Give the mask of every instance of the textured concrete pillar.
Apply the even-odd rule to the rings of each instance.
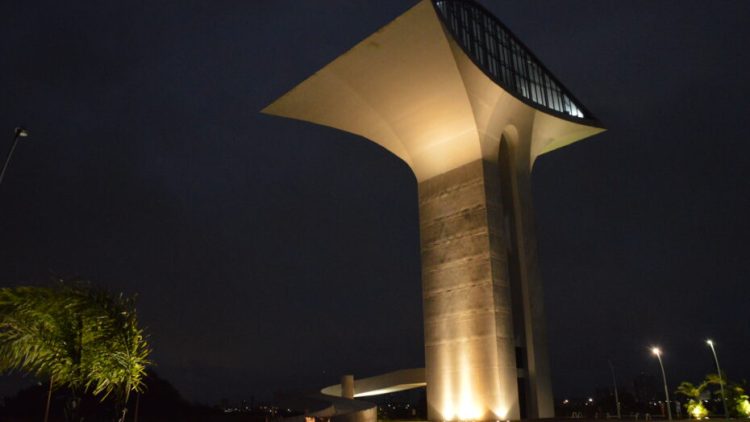
[[[419,187],[420,229],[421,235],[428,418],[432,420],[470,420],[519,419],[519,413],[511,296],[506,260],[498,168],[482,160],[478,160],[422,182]]]
[[[343,375],[341,378],[341,397],[350,399],[354,398],[355,391],[354,384],[354,375]]]

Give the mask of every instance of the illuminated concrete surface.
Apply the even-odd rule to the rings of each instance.
[[[563,112],[534,104],[528,91],[511,92],[491,78],[455,39],[439,13],[448,5],[474,2],[423,1],[351,49],[267,107],[265,113],[317,123],[360,135],[391,151],[409,165],[417,179],[419,194],[428,419],[433,420],[488,420],[553,417],[553,407],[544,323],[543,296],[539,278],[530,186],[530,172],[536,157],[602,131],[595,119],[573,105],[567,92]],[[544,72],[538,71],[551,86],[558,83]],[[533,68],[532,55],[518,66]]]
[[[353,397],[362,397],[382,395],[426,386],[425,373],[424,368],[415,368],[396,371],[376,376],[359,379],[352,378]],[[349,380],[345,380],[342,376],[342,384],[338,384],[326,387],[321,390],[321,393],[328,395],[346,397],[349,391]]]
[[[340,390],[340,394],[333,394],[344,398],[353,399],[355,396],[355,392],[354,375],[344,375],[341,379]]]

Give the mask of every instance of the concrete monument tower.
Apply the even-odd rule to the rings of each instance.
[[[406,162],[417,177],[419,196],[428,419],[432,420],[500,420],[554,416],[531,200],[530,173],[536,157],[602,131],[601,125],[503,24],[473,0],[424,0],[348,51],[267,107],[265,113],[312,122],[357,134],[379,144]]]

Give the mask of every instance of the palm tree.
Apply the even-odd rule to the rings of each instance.
[[[701,397],[709,382],[704,382],[697,386],[696,386],[689,382],[682,382],[678,387],[676,393],[686,396],[688,399],[687,409],[689,414],[696,419],[703,419],[708,415],[708,411],[703,404],[701,400]]]
[[[119,420],[124,421],[131,392],[143,392],[143,382],[150,352],[142,330],[138,325],[133,299],[121,295],[113,297],[102,291],[87,291],[89,304],[96,317],[95,326],[97,341],[95,347],[88,348],[90,367],[86,385],[86,389],[92,389],[93,395],[101,395],[103,399],[112,395],[119,411]]]
[[[66,404],[66,417],[70,420],[77,420],[81,392],[89,391],[103,399],[112,396],[118,408],[116,420],[124,420],[127,402],[132,391],[142,392],[144,377],[150,351],[142,330],[138,325],[133,299],[120,295],[114,296],[105,291],[95,289],[82,282],[61,283],[51,287],[17,287],[0,289],[0,371],[19,370],[50,379],[50,385],[67,386],[72,393]]]

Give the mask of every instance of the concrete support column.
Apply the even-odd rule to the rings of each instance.
[[[495,420],[519,419],[517,379],[511,298],[502,225],[502,214],[497,167],[480,159],[458,168],[419,183],[420,232],[421,236],[428,416],[429,420]]]
[[[531,194],[531,174],[528,166],[519,165],[513,173],[514,201],[515,213],[518,217],[516,221],[518,257],[520,262],[521,300],[519,307],[522,311],[524,323],[524,342],[527,368],[528,390],[528,418],[534,419],[554,417],[554,407],[551,384],[545,321],[543,292],[538,263],[538,250]],[[527,163],[527,158],[523,157],[516,162]]]
[[[341,397],[350,399],[354,398],[355,391],[354,384],[354,375],[343,375],[341,378]]]

